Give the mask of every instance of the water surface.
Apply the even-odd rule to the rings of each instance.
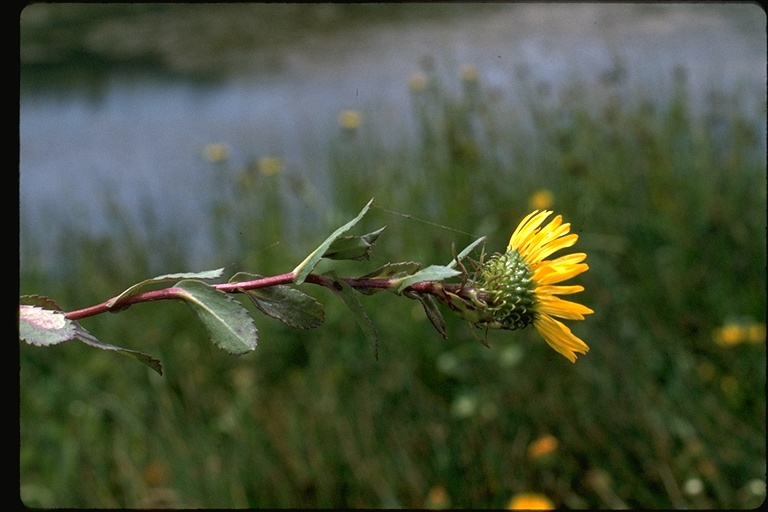
[[[766,75],[765,13],[756,5],[513,4],[477,14],[343,28],[332,33],[314,33],[276,46],[238,50],[229,71],[208,79],[140,67],[89,74],[80,64],[67,81],[66,67],[53,73],[22,73],[20,108],[20,220],[22,239],[55,240],[64,221],[95,234],[109,225],[102,221],[107,203],[137,215],[142,204],[151,206],[159,223],[188,231],[190,243],[203,243],[195,235],[207,221],[216,183],[211,164],[200,155],[207,144],[224,141],[231,149],[234,164],[267,155],[279,155],[293,171],[307,176],[322,188],[323,154],[329,140],[338,134],[337,115],[341,109],[361,110],[383,137],[395,144],[407,139],[412,113],[407,82],[427,56],[453,81],[461,65],[477,67],[482,87],[498,89],[506,102],[522,101],[516,93],[522,69],[533,83],[563,86],[577,79],[592,85],[621,64],[634,87],[657,98],[671,93],[674,69],[684,68],[694,104],[705,104],[709,90],[765,89]]]

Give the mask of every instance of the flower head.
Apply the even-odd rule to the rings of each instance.
[[[360,112],[355,110],[344,110],[339,113],[338,118],[338,123],[343,129],[352,131],[358,128],[362,121],[362,117]]]
[[[532,194],[529,199],[529,207],[534,209],[541,210],[548,208],[552,206],[554,202],[554,195],[551,190],[547,189],[539,189]]]
[[[283,165],[281,159],[277,157],[273,156],[267,156],[259,158],[257,165],[259,171],[262,175],[269,176],[275,175],[279,173],[282,169]]]
[[[507,510],[554,510],[555,506],[549,498],[541,494],[535,493],[520,493],[513,496],[507,504]]]
[[[445,487],[439,485],[431,488],[425,500],[425,508],[436,510],[449,508],[451,502],[450,497]]]
[[[548,259],[553,253],[574,245],[578,238],[577,234],[569,234],[571,224],[562,222],[562,216],[558,215],[542,228],[542,224],[552,211],[532,211],[518,226],[512,235],[506,253],[494,255],[481,269],[480,282],[487,299],[487,311],[494,320],[489,326],[512,330],[522,328],[532,324],[550,346],[572,362],[576,361],[576,353],[586,353],[589,349],[585,343],[571,332],[569,328],[555,317],[568,320],[583,320],[585,314],[594,313],[589,307],[557,297],[584,291],[581,285],[559,285],[587,270],[586,253],[576,253]]]
[[[737,345],[745,342],[752,343],[760,343],[766,340],[766,329],[765,324],[748,321],[742,322],[730,322],[717,329],[713,334],[714,340],[718,345],[727,346]]]
[[[416,92],[422,91],[426,88],[428,81],[427,77],[423,72],[418,72],[409,77],[408,85],[411,91]]]
[[[468,82],[477,82],[478,78],[478,73],[477,68],[471,65],[463,65],[460,70],[460,76],[463,81]]]
[[[559,445],[559,441],[553,436],[548,434],[539,438],[530,444],[527,449],[527,454],[529,458],[536,460],[547,456],[555,452]]]
[[[213,143],[205,146],[203,150],[203,155],[205,159],[212,163],[219,163],[223,162],[227,160],[229,156],[229,148],[226,144],[222,143]]]

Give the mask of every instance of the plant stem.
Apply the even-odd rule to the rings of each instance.
[[[173,299],[178,296],[179,291],[175,286],[162,289],[150,291],[127,296],[117,302],[111,308],[107,305],[113,298],[93,306],[65,313],[65,317],[71,320],[77,320],[94,316],[108,312],[116,312],[138,303]],[[259,278],[254,280],[213,285],[214,288],[225,293],[240,293],[251,290],[281,285],[288,285],[293,282],[294,276],[292,272],[274,276]],[[449,289],[455,293],[461,289],[461,284],[449,284],[443,285],[432,282],[420,282],[409,287],[405,290],[419,293],[432,294],[439,298],[443,298],[445,289]],[[353,288],[376,288],[385,289],[392,288],[392,279],[372,279],[338,278]],[[326,276],[317,274],[309,274],[306,279],[307,282],[335,290],[335,280]]]

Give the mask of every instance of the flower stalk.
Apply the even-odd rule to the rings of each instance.
[[[484,251],[479,262],[469,259],[476,269],[471,277],[462,262],[485,238],[480,238],[461,251],[448,265],[431,265],[425,268],[418,262],[389,263],[364,276],[354,278],[312,272],[321,260],[365,260],[384,228],[359,236],[343,236],[371,208],[372,199],[356,217],[333,232],[291,272],[267,277],[242,272],[235,275],[227,283],[207,284],[202,281],[220,278],[224,269],[190,273],[169,274],[141,281],[109,300],[86,308],[65,312],[49,298],[35,295],[21,297],[19,313],[20,339],[32,345],[48,346],[76,339],[95,347],[133,356],[161,373],[161,364],[149,355],[103,343],[78,324],[78,320],[109,312],[116,313],[138,303],[175,299],[185,303],[204,326],[214,344],[232,354],[244,354],[256,348],[260,336],[249,311],[230,295],[244,294],[259,311],[292,327],[308,329],[321,325],[325,317],[324,309],[315,299],[295,288],[307,282],[330,289],[346,305],[367,338],[373,342],[378,358],[378,334],[355,292],[366,295],[386,291],[420,301],[432,325],[446,338],[445,322],[436,304],[441,303],[459,317],[478,328],[514,330],[533,325],[551,347],[574,363],[577,353],[587,353],[589,347],[558,319],[581,320],[593,311],[586,306],[557,297],[582,291],[583,286],[560,284],[587,270],[586,254],[578,253],[548,259],[552,254],[573,245],[578,238],[559,214],[543,226],[551,211],[535,211],[525,217],[512,235],[506,251],[484,260]],[[145,287],[170,280],[176,283],[163,289],[141,291]],[[460,283],[444,282],[460,276]]]

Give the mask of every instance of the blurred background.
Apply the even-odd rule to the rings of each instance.
[[[20,344],[20,497],[28,507],[162,508],[309,507],[517,508],[538,505],[577,508],[755,508],[766,495],[766,15],[757,4],[488,4],[221,4],[34,4],[20,16],[20,294],[46,294],[68,311],[102,302],[146,277],[216,268],[268,275],[287,272],[374,196],[377,203],[356,229],[360,234],[387,225],[368,261],[321,266],[345,276],[360,276],[391,260],[445,265],[453,252],[485,234],[487,252],[503,251],[515,225],[532,209],[551,208],[570,221],[591,269],[578,280],[587,289],[577,298],[596,312],[572,328],[592,349],[573,364],[550,349],[533,329],[487,333],[488,349],[460,319],[446,316],[448,340],[435,332],[418,303],[388,294],[359,297],[380,333],[379,359],[341,303],[327,290],[301,286],[326,307],[326,323],[315,330],[295,330],[253,311],[261,337],[256,352],[235,358],[213,346],[185,308],[171,302],[138,305],[124,312],[81,321],[100,340],[148,353],[163,360],[163,377],[132,360],[71,342],[45,349]]]

